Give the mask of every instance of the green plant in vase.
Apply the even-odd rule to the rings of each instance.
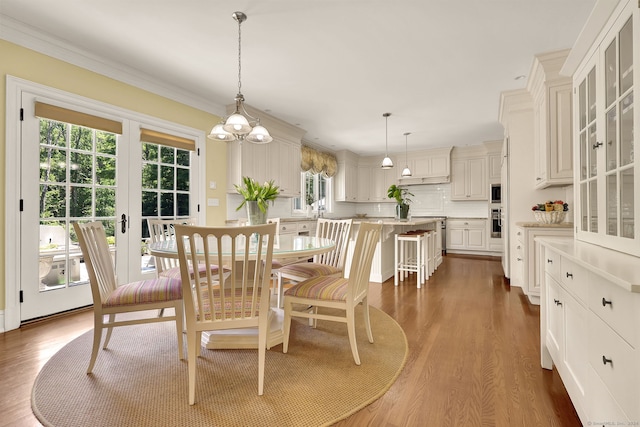
[[[273,180],[260,184],[252,178],[244,176],[243,179],[243,186],[234,185],[237,192],[243,197],[243,201],[235,210],[239,210],[246,205],[247,207],[249,224],[262,224],[266,223],[267,212],[269,202],[273,203],[280,193],[279,186],[275,185]]]
[[[387,194],[389,198],[395,199],[397,203],[396,208],[396,215],[398,219],[408,219],[409,206],[412,201],[409,196],[415,196],[406,188],[401,188],[394,184],[389,187]]]

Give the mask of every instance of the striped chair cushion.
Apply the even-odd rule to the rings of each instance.
[[[235,318],[259,316],[259,303],[261,292],[258,292],[257,300],[255,310],[252,315],[251,304],[252,287],[247,290],[248,296],[243,309],[241,298],[242,296],[242,289],[237,289],[234,291],[236,299],[234,309],[234,314]],[[208,292],[206,288],[202,288],[202,300],[204,316],[204,320],[211,321],[215,314],[215,320],[221,320],[223,315],[221,307],[220,289],[213,289],[214,297],[214,309],[212,314],[211,305]],[[230,312],[232,305],[232,289],[224,289],[225,301],[225,311],[227,320],[233,318]],[[197,321],[202,321],[201,317],[196,303],[196,317]]]
[[[342,270],[336,267],[320,263],[308,262],[303,262],[283,266],[279,270],[282,275],[289,275],[301,278],[306,279],[318,276],[326,276],[342,272]]]
[[[304,298],[342,301],[346,300],[346,296],[348,279],[338,276],[318,276],[304,281],[297,284],[285,291],[284,295]]]
[[[174,279],[181,279],[181,274],[180,267],[175,267],[170,269],[163,271],[158,275],[161,277],[166,277]],[[206,264],[199,264],[199,277],[206,277]],[[211,274],[214,275],[218,274],[220,268],[216,265],[211,265]],[[194,269],[190,268],[190,276],[192,280],[194,277],[193,270]],[[224,269],[225,273],[226,272],[231,270]]]
[[[151,279],[134,282],[117,287],[106,299],[103,304],[103,307],[108,307],[140,304],[178,300],[182,299],[181,281],[168,278],[158,278],[156,279]]]

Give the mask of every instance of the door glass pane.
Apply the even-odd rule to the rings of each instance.
[[[605,89],[606,107],[609,107],[617,98],[617,75],[616,40],[614,39],[605,51]]]
[[[587,142],[586,131],[582,131],[580,135],[580,179],[583,180],[587,178],[587,157],[588,149]]]
[[[595,120],[596,114],[596,72],[594,67],[588,74],[588,85],[587,89],[588,95],[588,122]]]
[[[615,169],[617,165],[617,110],[615,106],[607,112],[606,123],[606,170],[609,171]]]
[[[150,237],[147,222],[147,218],[176,219],[191,217],[190,204],[190,198],[191,184],[190,180],[191,170],[191,156],[195,152],[146,142],[142,142],[142,226],[141,247],[143,251],[141,269],[143,271],[155,270],[154,260],[146,248],[146,243]]]
[[[580,200],[581,206],[580,204],[581,220],[581,231],[588,231],[588,201],[587,182],[580,184]]]
[[[628,89],[632,87],[633,83],[633,35],[632,20],[630,18],[619,33],[620,57],[620,74],[621,90],[620,94],[624,94]]]
[[[586,107],[586,79],[580,83],[579,88],[579,98],[578,102],[579,106],[579,129],[581,130],[586,127],[586,116],[587,118],[586,112],[587,108]]]
[[[617,193],[618,195],[616,174],[614,173],[606,176],[606,198],[607,202],[606,209],[606,231],[608,235],[617,235],[617,205]]]
[[[115,245],[115,208],[117,135],[109,133],[41,118],[40,123],[39,218],[39,288],[40,292],[88,284],[88,276],[82,260],[81,252],[71,223],[77,221],[102,220],[111,243]]]
[[[590,231],[596,233],[598,232],[598,214],[597,191],[597,181],[592,179],[589,183],[589,215]]]
[[[596,144],[597,141],[596,126],[594,123],[593,125],[589,127],[588,151],[589,153],[589,177],[593,177],[597,175],[598,171],[597,170],[597,156],[598,148]]]
[[[620,103],[621,118],[620,129],[620,138],[621,142],[620,147],[620,158],[621,166],[627,165],[634,162],[634,137],[633,114],[634,110],[633,99],[633,92],[630,92]]]
[[[621,236],[627,238],[634,238],[634,215],[634,172],[633,168],[628,168],[621,172],[620,178],[621,180],[620,192],[621,212]]]

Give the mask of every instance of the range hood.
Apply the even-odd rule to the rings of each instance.
[[[405,177],[399,179],[400,185],[412,185],[431,184],[435,184],[450,183],[450,175],[445,175],[441,176],[425,176],[421,177],[417,176]]]
[[[450,163],[452,147],[447,147],[443,148],[433,149],[412,152],[410,157],[406,160],[408,166],[413,173],[411,177],[400,177],[399,180],[400,185],[440,184],[450,182],[451,167]]]

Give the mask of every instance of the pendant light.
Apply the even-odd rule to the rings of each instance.
[[[257,144],[270,143],[273,139],[266,128],[260,125],[259,119],[253,117],[247,113],[244,104],[244,97],[241,91],[241,25],[248,17],[242,12],[233,12],[232,17],[238,24],[238,92],[235,98],[236,107],[234,113],[213,127],[208,137],[215,140],[224,141],[232,141],[237,140],[241,142],[245,140]]]
[[[411,177],[412,175],[411,171],[408,166],[408,144],[407,140],[409,135],[411,134],[410,132],[406,132],[405,134],[404,132],[405,140],[405,167],[402,172],[401,175],[403,177]]]
[[[382,169],[390,169],[394,167],[393,162],[388,155],[388,117],[392,114],[390,113],[385,113],[384,112],[383,117],[385,117],[385,157],[382,161],[381,166]]]

